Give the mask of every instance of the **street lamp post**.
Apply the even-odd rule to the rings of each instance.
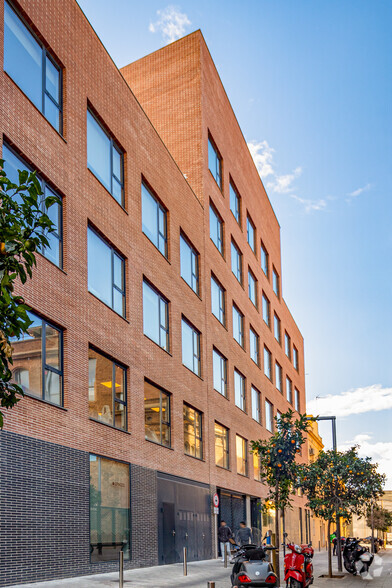
[[[337,453],[337,445],[336,422],[336,416],[319,416],[315,417],[307,417],[309,421],[315,420],[316,421],[326,421],[330,420],[332,423],[332,433],[333,451]],[[338,516],[337,505],[335,505],[336,515],[336,530],[338,565],[338,571],[342,573],[342,562],[341,541],[340,518]]]

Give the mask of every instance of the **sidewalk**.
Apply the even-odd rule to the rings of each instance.
[[[167,586],[178,587],[207,588],[207,581],[215,581],[215,588],[231,588],[230,577],[231,567],[225,568],[220,560],[209,560],[200,562],[192,562],[188,564],[188,575],[184,578],[182,564],[177,564],[124,571],[124,588],[137,588],[145,586],[152,588],[162,588]],[[356,588],[360,586],[367,585],[372,588],[392,588],[392,550],[381,551],[381,557],[377,557],[371,569],[374,579],[366,581],[359,577],[354,577],[345,573],[344,578],[334,579],[320,578],[320,574],[327,573],[327,552],[316,552],[314,558],[314,574],[315,578],[313,588]],[[61,580],[17,585],[17,588],[115,588],[118,584],[118,573],[108,573]],[[334,561],[334,573],[337,573],[337,564],[335,556]]]

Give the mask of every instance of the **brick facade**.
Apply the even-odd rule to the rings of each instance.
[[[300,395],[300,410],[305,411],[303,339],[280,293],[279,299],[272,290],[272,267],[278,272],[282,291],[279,226],[200,31],[118,71],[75,0],[65,0],[59,5],[51,0],[21,1],[15,7],[63,70],[64,132],[59,135],[5,71],[0,70],[0,140],[16,150],[63,198],[64,269],[59,269],[39,253],[33,279],[18,290],[37,314],[64,331],[64,407],[57,407],[27,395],[7,416],[1,439],[10,455],[1,476],[2,484],[18,483],[23,500],[3,505],[2,523],[20,510],[37,515],[29,489],[29,469],[36,453],[40,472],[47,469],[53,480],[50,508],[53,515],[45,534],[52,537],[57,562],[53,568],[44,567],[31,550],[27,568],[23,550],[10,562],[7,579],[30,580],[115,569],[115,562],[87,565],[84,553],[89,550],[88,519],[88,453],[92,453],[131,464],[132,565],[154,564],[158,562],[156,515],[151,509],[157,494],[157,471],[248,496],[265,497],[266,489],[254,479],[252,459],[248,458],[248,477],[236,473],[235,445],[236,433],[248,440],[266,437],[264,401],[272,402],[274,415],[289,408],[284,389],[282,395],[263,373],[263,346],[267,346],[275,360],[283,367],[283,386],[287,373]],[[122,431],[89,419],[89,345],[127,367],[127,431]],[[87,290],[87,229],[90,225],[125,259],[126,315],[124,319]],[[121,207],[87,167],[86,113],[89,106],[124,152],[125,204]],[[170,449],[145,440],[144,405],[144,378],[171,393],[171,445]],[[170,352],[165,351],[143,334],[142,279],[147,279],[169,302]],[[168,212],[168,255],[167,260],[141,231],[141,184],[144,180]],[[183,402],[203,412],[203,459],[194,459],[184,453]],[[181,321],[183,316],[201,332],[201,378],[182,365]],[[180,233],[184,234],[199,255],[199,295],[195,294],[180,275]],[[230,470],[215,466],[214,420],[229,428]],[[213,390],[212,354],[213,346],[228,359],[228,398]],[[226,289],[227,326],[223,327],[211,313],[211,272]],[[223,158],[223,187],[220,191],[208,168],[207,145],[209,132]],[[219,253],[209,236],[209,206],[211,201],[224,222],[224,256]],[[77,487],[78,520],[57,534],[58,509],[66,510],[63,500],[70,501]],[[234,367],[246,377],[246,413],[234,405]],[[243,284],[239,285],[231,271],[230,245],[232,238],[242,252]],[[232,303],[244,313],[244,349],[233,339]],[[240,227],[229,210],[230,177],[242,198],[242,219]],[[249,357],[249,326],[260,336],[260,363],[259,367]],[[300,353],[298,372],[283,351],[285,330]],[[251,384],[261,393],[261,425],[251,418]],[[258,309],[248,300],[248,266],[257,280]],[[247,213],[256,227],[256,254],[252,252],[246,241]],[[271,305],[271,327],[263,323],[261,311],[262,291],[266,293]],[[267,279],[260,266],[260,241],[268,250],[270,271]],[[276,342],[273,332],[274,311],[281,319],[282,343]],[[17,451],[25,445],[25,473],[18,472]],[[3,64],[3,0],[0,4],[0,60]],[[73,526],[80,530],[80,540],[71,540]],[[145,538],[151,547],[151,558],[144,555]],[[60,477],[66,494],[56,495]],[[303,506],[304,500],[296,496],[295,507]],[[37,489],[43,489],[40,477],[34,479]],[[33,532],[42,533],[37,520]]]

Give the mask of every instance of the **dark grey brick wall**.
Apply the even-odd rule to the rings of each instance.
[[[90,563],[89,536],[89,453],[11,433],[2,431],[0,437],[0,587],[18,583],[40,581],[118,570],[118,562]],[[126,568],[155,565],[157,561],[157,499],[155,471],[131,465],[131,541],[132,547],[131,560],[125,563]]]

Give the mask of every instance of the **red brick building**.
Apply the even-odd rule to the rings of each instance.
[[[14,378],[25,388],[26,396],[6,417],[5,429],[0,433],[1,453],[1,500],[0,585],[113,570],[121,548],[128,567],[178,561],[186,544],[190,559],[210,558],[215,555],[217,522],[224,517],[236,531],[240,520],[247,520],[257,539],[272,523],[261,519],[258,503],[266,494],[249,448],[249,440],[266,437],[274,425],[273,418],[290,407],[305,412],[303,339],[283,299],[279,226],[200,30],[119,71],[74,0],[60,2],[23,0],[17,3],[1,2],[0,131],[5,168],[10,177],[17,177],[17,169],[36,169],[44,189],[59,195],[62,205],[50,210],[57,228],[50,250],[40,252],[33,280],[19,289],[32,309],[33,323],[27,337],[14,343]],[[291,537],[304,541],[312,531],[303,499],[295,496],[295,509],[288,524]],[[211,497],[216,491],[220,497],[220,514],[213,514]]]

